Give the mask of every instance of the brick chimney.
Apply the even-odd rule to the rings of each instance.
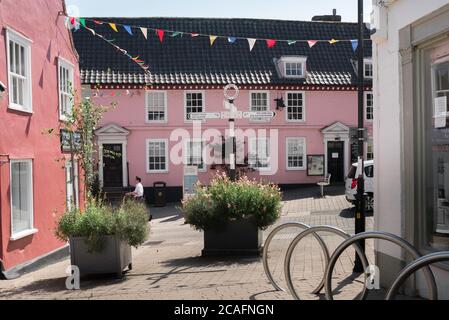
[[[314,16],[312,19],[312,21],[317,21],[324,22],[322,21],[331,22],[340,22],[342,21],[342,17],[339,15],[337,15],[337,9],[333,9],[333,14],[331,15],[326,15]]]

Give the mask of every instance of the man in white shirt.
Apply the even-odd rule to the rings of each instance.
[[[126,194],[127,196],[131,196],[135,198],[134,199],[138,200],[142,200],[144,196],[144,188],[141,182],[142,181],[140,177],[136,177],[136,183],[135,190],[132,192]]]

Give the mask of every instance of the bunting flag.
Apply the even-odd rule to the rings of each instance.
[[[354,52],[356,52],[358,47],[358,40],[351,40],[352,47]]]
[[[147,28],[141,27],[140,29],[142,33],[145,38],[146,40],[148,36],[148,32]]]
[[[109,23],[110,27],[116,32],[118,32],[118,31],[117,27],[115,23]]]
[[[318,41],[314,40],[309,40],[308,42],[307,40],[309,47],[310,48],[311,48],[316,45]]]
[[[107,21],[103,21],[86,18],[81,18],[67,17],[71,25],[73,25],[75,30],[78,30],[81,26],[92,33],[93,35],[97,35],[95,31],[87,26],[87,22],[90,21],[95,24],[100,25],[107,24],[114,32],[119,32],[119,26],[126,30],[128,34],[133,36],[133,29],[140,29],[145,39],[148,39],[148,30],[155,31],[161,43],[163,43],[165,32],[173,38],[180,36],[182,37],[184,33],[189,34],[192,38],[201,37],[207,37],[212,47],[218,38],[227,39],[228,43],[234,44],[238,40],[242,39],[248,41],[249,49],[250,53],[253,49],[257,41],[265,41],[269,49],[275,47],[278,42],[286,43],[290,46],[300,43],[307,43],[310,49],[320,42],[326,42],[332,45],[342,41],[345,42],[350,42],[354,51],[358,49],[359,41],[352,39],[333,39],[309,40],[305,39],[299,40],[292,39],[288,40],[259,38],[249,38],[233,36],[218,35],[204,34],[192,32],[185,32],[173,30],[159,29],[155,29],[141,26],[131,25],[126,25]],[[364,41],[371,41],[371,39],[364,39]]]
[[[250,51],[250,53],[253,49],[257,40],[252,38],[248,38],[247,40],[248,40]]]
[[[163,42],[165,31],[160,29],[156,29],[156,32],[161,43]]]
[[[211,35],[210,38],[210,45],[212,46],[216,40],[217,38],[217,36],[215,36]]]
[[[273,48],[276,44],[276,40],[268,39],[266,41],[268,48]]]
[[[123,27],[130,35],[134,35],[133,34],[131,27],[127,25],[124,25]]]

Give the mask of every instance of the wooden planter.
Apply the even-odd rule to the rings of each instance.
[[[117,236],[104,236],[104,249],[100,252],[95,252],[89,253],[87,247],[84,237],[76,237],[70,238],[70,250],[71,264],[79,268],[81,276],[89,275],[108,274],[114,274],[120,278],[123,276],[123,272],[127,269],[132,271],[132,259],[131,246]]]
[[[209,230],[204,231],[204,248],[202,252],[202,256],[257,256],[261,254],[262,248],[262,242],[263,236],[262,231],[258,229],[257,225],[253,219],[245,219],[236,221],[228,222],[226,226],[221,231]]]

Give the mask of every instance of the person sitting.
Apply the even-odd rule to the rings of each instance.
[[[140,200],[140,201],[144,200],[144,188],[141,182],[142,181],[140,177],[135,177],[136,181],[135,190],[132,192],[127,193],[126,196],[128,196],[132,197],[136,200]]]

